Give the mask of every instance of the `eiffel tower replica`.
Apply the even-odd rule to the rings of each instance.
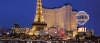
[[[35,17],[34,22],[32,24],[32,28],[31,26],[32,30],[33,31],[38,31],[43,30],[47,30],[47,24],[45,22],[42,12],[42,1],[41,0],[37,0],[37,4]]]

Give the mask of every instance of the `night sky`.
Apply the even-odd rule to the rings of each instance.
[[[24,27],[25,26],[30,28],[33,21],[36,8],[36,0],[0,0],[0,27],[11,28],[14,23],[18,23],[21,27]],[[66,3],[71,3],[73,9],[77,9],[79,11],[85,11],[89,14],[90,18],[89,21],[84,25],[86,26],[90,29],[93,29],[95,33],[96,34],[100,35],[100,0],[43,0],[42,3],[43,1],[43,6],[50,7],[50,8],[54,7],[58,7],[61,6]]]

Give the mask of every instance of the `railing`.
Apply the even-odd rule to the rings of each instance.
[[[26,40],[14,39],[0,39],[0,43],[100,43],[100,41],[72,41],[60,40],[52,40],[48,41],[40,40]]]

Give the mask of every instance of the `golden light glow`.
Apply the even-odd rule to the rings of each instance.
[[[42,5],[41,0],[37,0],[37,4],[36,11],[36,15],[34,21],[35,22],[37,22],[39,19],[37,18],[41,18],[40,19],[40,22],[44,22],[44,19],[42,13]]]

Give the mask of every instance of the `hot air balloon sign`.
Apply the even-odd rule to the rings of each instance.
[[[84,25],[89,19],[89,15],[84,11],[79,11],[76,15],[76,20],[79,25]]]

